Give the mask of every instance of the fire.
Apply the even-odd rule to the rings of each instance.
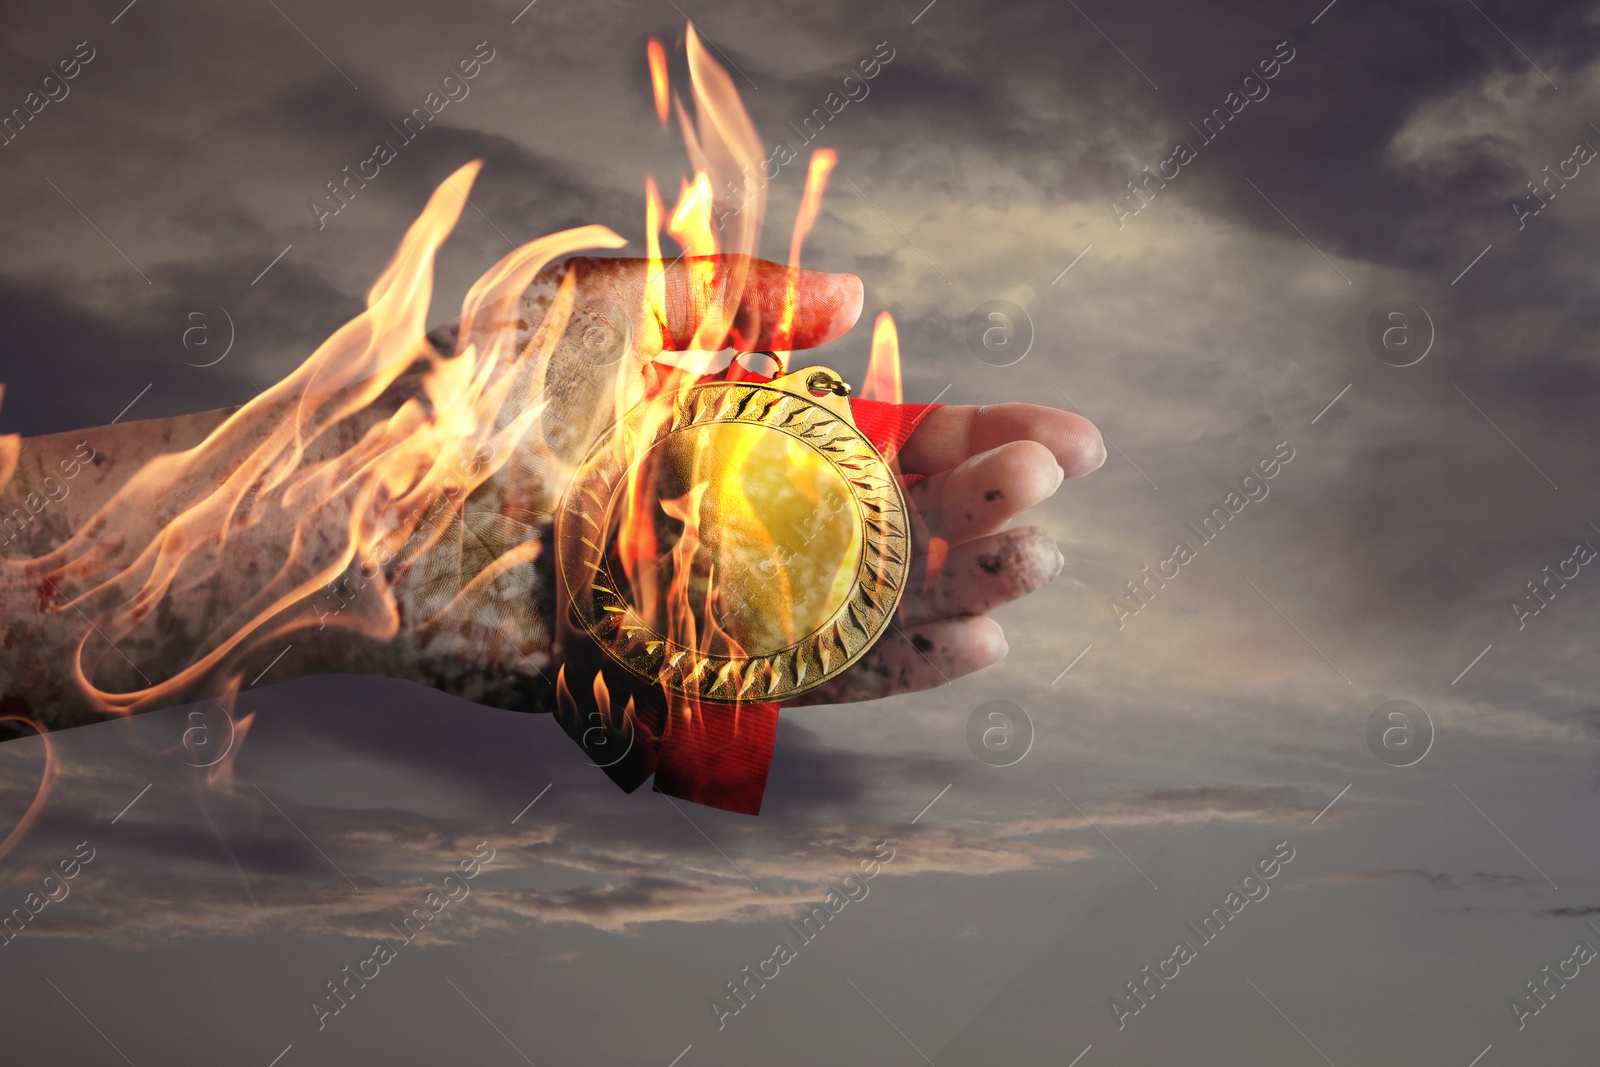
[[[686,182],[667,225],[667,230],[683,249],[686,257],[715,257],[718,251],[718,244],[712,224],[711,208],[713,200],[708,174],[699,172],[692,183]],[[697,264],[691,264],[691,268],[710,273],[714,266],[710,261]]]
[[[589,754],[601,758],[593,765],[606,767],[618,762],[631,751],[635,739],[632,734],[636,717],[634,698],[630,695],[620,712],[614,708],[609,687],[602,671],[597,670],[591,684],[592,704],[581,705],[567,680],[567,664],[558,669],[555,687],[559,714],[564,722],[588,724],[579,737],[579,743]]]
[[[196,447],[151,460],[61,546],[38,560],[0,562],[0,578],[49,584],[55,610],[81,612],[92,624],[72,654],[80,689],[108,713],[132,713],[242,687],[244,661],[299,632],[331,622],[376,639],[393,638],[401,618],[393,583],[465,522],[461,502],[492,478],[512,482],[520,469],[538,469],[559,484],[573,469],[536,431],[545,410],[544,375],[573,311],[575,280],[570,271],[532,339],[518,348],[514,332],[496,326],[517,319],[521,295],[545,266],[581,250],[620,248],[628,242],[604,226],[584,226],[540,238],[516,248],[480,277],[462,300],[458,349],[442,357],[425,337],[436,255],[463,212],[481,164],[472,161],[440,184],[367,294],[365,310],[332,335],[296,370],[231,415]],[[851,524],[826,508],[815,462],[757,441],[699,436],[678,460],[684,492],[661,495],[662,456],[634,467],[611,533],[637,614],[660,621],[672,641],[703,653],[736,648],[759,614],[789,636],[806,626],[849,577],[836,567],[791,580],[796,544],[848,556]],[[762,145],[729,75],[710,57],[691,24],[684,36],[694,117],[669,85],[665,49],[653,38],[646,47],[656,114],[664,124],[674,109],[693,171],[667,210],[653,176],[645,181],[645,244],[650,278],[613,389],[616,412],[653,403],[644,437],[673,417],[671,391],[711,367],[716,354],[752,335],[753,324],[728,319],[747,281],[747,258],[757,254],[766,196]],[[121,687],[94,653],[153,623],[158,606],[222,573],[240,544],[292,545],[189,661],[161,680]],[[764,543],[734,546],[718,542],[702,484],[716,470],[733,489],[718,505],[754,517],[753,500],[787,492],[803,520],[801,535],[769,530]],[[791,335],[802,245],[816,221],[836,154],[822,149],[813,155],[789,247],[789,287],[777,333],[786,346]],[[503,574],[538,559],[542,544],[531,539],[508,548],[482,568],[460,564],[454,594],[431,622],[484,595]],[[899,401],[898,347],[892,320],[884,314],[874,332],[868,396]],[[307,602],[354,567],[368,583],[348,610],[319,619],[303,609]],[[730,567],[775,569],[760,605],[733,603],[724,572]],[[693,338],[677,345],[667,330],[669,300],[687,295],[699,317]],[[403,375],[420,367],[420,388],[388,415],[375,406]],[[662,230],[679,246],[684,282],[669,294]],[[15,469],[19,441],[0,437],[0,486]],[[639,365],[675,348],[671,358],[685,370],[641,375]],[[597,672],[591,694],[608,724],[614,719],[609,688]],[[562,708],[578,704],[562,671],[556,688]],[[676,698],[671,712],[692,720],[706,710]],[[49,747],[39,802],[55,772]],[[226,776],[238,745],[212,774]],[[37,814],[33,807],[0,854]],[[445,502],[442,521],[426,521]]]
[[[18,715],[0,715],[0,722],[21,722],[33,729],[39,734],[44,747],[44,766],[33,798],[24,814],[0,844],[0,859],[4,858],[28,832],[42,813],[44,804],[59,773],[58,758],[54,750],[49,734],[30,718]],[[13,447],[11,465],[15,465],[15,448]],[[8,439],[14,442],[18,439]]]
[[[653,37],[648,41],[647,56],[656,110],[660,121],[665,128],[668,122],[669,96],[669,85],[666,56],[660,41]]]
[[[233,725],[232,745],[228,751],[216,765],[210,769],[206,777],[207,784],[214,785],[231,782],[233,778],[235,761],[255,720],[255,713],[250,713],[237,720]],[[231,696],[228,705],[231,712]]]
[[[863,398],[901,404],[903,397],[900,367],[898,333],[892,314],[882,310],[875,321],[868,369],[862,391]]]
[[[809,164],[806,184],[792,234],[789,256],[785,298],[782,307],[782,315],[775,344],[785,358],[792,338],[802,243],[814,224],[821,207],[821,202],[828,178],[837,162],[837,154],[829,149],[820,149],[814,152]]]
[[[788,264],[791,270],[798,270],[803,240],[809,233],[820,211],[822,198],[828,178],[837,163],[837,155],[832,149],[819,149],[813,153],[808,169],[807,180],[792,236]]]
[[[418,517],[439,497],[464,495],[495,474],[519,448],[542,448],[528,432],[543,410],[533,371],[560,338],[572,298],[566,286],[535,341],[517,352],[503,330],[478,348],[471,325],[513,317],[517,298],[540,269],[557,257],[592,247],[619,247],[626,242],[604,227],[584,227],[536,240],[513,251],[474,284],[462,307],[464,349],[441,358],[424,338],[435,254],[458,219],[480,165],[472,162],[445,179],[368,295],[367,310],[330,337],[300,368],[233,414],[198,446],[151,461],[62,547],[25,567],[71,592],[60,607],[90,613],[110,643],[138,628],[162,600],[216,574],[230,545],[260,534],[267,518],[293,517],[295,550],[236,613],[237,623],[170,679],[119,693],[95,685],[86,634],[76,650],[78,684],[106,710],[126,713],[173,702],[214,671],[237,686],[238,661],[250,650],[308,624],[290,612],[362,561],[416,558],[440,533],[419,527]],[[334,622],[383,639],[395,635],[399,617],[381,568],[375,568],[378,595],[364,599],[364,610],[338,616]],[[420,393],[385,419],[362,415],[413,363],[424,366]],[[136,552],[119,550],[144,514],[158,527]],[[326,454],[337,427],[367,422],[365,429],[348,447]]]

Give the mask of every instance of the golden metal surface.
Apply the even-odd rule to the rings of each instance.
[[[901,595],[911,551],[906,506],[898,482],[878,451],[853,425],[844,380],[827,368],[809,366],[767,383],[714,381],[639,404],[585,458],[567,491],[556,519],[558,562],[573,618],[614,661],[667,690],[713,702],[780,701],[817,687],[855,662],[887,628]]]

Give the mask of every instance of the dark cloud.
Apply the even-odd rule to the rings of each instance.
[[[1483,872],[1472,872],[1460,875],[1415,868],[1397,868],[1359,871],[1323,877],[1319,881],[1329,884],[1374,884],[1403,879],[1414,879],[1434,889],[1449,890],[1515,887],[1539,884],[1539,880],[1521,876]]]

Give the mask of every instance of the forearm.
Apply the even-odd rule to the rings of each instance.
[[[314,672],[374,672],[427,680],[425,649],[404,602],[395,607],[399,623],[388,636],[348,624],[353,604],[374,574],[361,559],[342,564],[340,529],[350,516],[331,500],[312,525],[271,507],[246,531],[226,531],[229,544],[212,573],[180,576],[144,623],[112,638],[94,623],[109,600],[128,595],[137,583],[126,581],[96,596],[92,592],[138,552],[140,539],[163,536],[181,505],[174,498],[196,499],[217,491],[232,469],[226,461],[209,470],[209,484],[172,485],[173,493],[112,501],[149,461],[197,447],[235,412],[227,409],[25,439],[15,475],[0,492],[0,706],[55,730],[105,718],[106,710],[81,684],[78,671],[103,692],[132,693],[160,685],[189,668],[204,651],[228,639],[230,628],[253,622],[261,636],[283,631],[283,640],[246,650],[233,662],[238,684],[246,687],[271,663],[265,683]],[[418,394],[417,377],[405,375],[363,412],[322,433],[305,454],[306,467],[353,445],[369,427]],[[238,617],[268,576],[279,573],[292,553],[300,575],[327,575],[301,598],[260,620]],[[217,695],[228,678],[210,673],[135,710]],[[243,451],[251,444],[248,434],[234,445]]]
[[[23,439],[14,476],[0,490],[0,613],[0,706],[10,713],[26,715],[52,730],[103,718],[79,689],[73,669],[77,646],[89,629],[86,619],[70,609],[63,610],[59,577],[30,563],[55,553],[109,500],[133,472],[158,453],[193,447],[230,413],[224,410],[98,427]],[[154,649],[130,641],[129,658],[139,657],[155,670]]]
[[[536,402],[544,415],[482,468],[462,455],[435,457],[446,472],[415,493],[403,488],[419,457],[405,447],[407,430],[435,418],[421,363],[368,401],[365,378],[326,396],[261,395],[236,419],[237,408],[26,439],[15,475],[0,491],[0,714],[21,712],[52,729],[99,720],[108,709],[140,711],[303,674],[333,672],[381,673],[415,680],[479,702],[523,711],[554,708],[554,578],[537,542],[559,496],[560,469],[576,461],[611,419],[612,378],[632,364],[624,356],[629,304],[602,285],[564,321],[564,334],[536,360],[525,359],[504,404],[478,416],[485,435],[502,430]],[[602,264],[567,260],[534,278],[508,313],[477,316],[470,342],[478,351],[528,352],[551,309],[568,265],[592,271]],[[320,463],[329,474],[327,493],[301,494],[293,505],[258,497],[257,484],[224,486],[269,438],[281,455],[284,426],[305,423],[313,432],[288,438],[304,450],[298,471],[273,470],[273,492],[302,475],[311,484]],[[167,561],[149,555],[181,537],[190,542],[170,575],[149,576]],[[167,464],[204,442],[178,479],[151,478],[148,463]],[[458,327],[452,322],[429,335],[441,356],[457,353]],[[372,529],[402,526],[395,537],[373,543]],[[125,606],[140,599],[150,614],[131,621]],[[390,491],[409,492],[405,509],[383,499]],[[117,625],[94,626],[102,612],[117,612]],[[404,453],[393,472],[381,471],[387,456]]]
[[[52,730],[98,720],[107,710],[142,711],[316,672],[381,673],[420,682],[479,703],[521,711],[554,711],[595,764],[631,789],[651,773],[665,721],[659,693],[620,674],[601,685],[599,650],[557,627],[556,580],[547,532],[566,476],[615,417],[622,382],[638,387],[643,356],[632,341],[646,325],[664,333],[641,344],[686,345],[696,337],[695,320],[634,323],[648,263],[576,259],[543,271],[514,303],[476,316],[470,338],[448,325],[430,335],[437,350],[465,367],[494,352],[506,374],[501,398],[472,408],[452,399],[472,392],[419,374],[401,377],[374,399],[355,381],[360,400],[268,393],[240,413],[221,411],[28,440],[16,476],[0,494],[0,516],[19,506],[30,515],[0,561],[0,701]],[[304,449],[298,472],[255,461],[261,443],[265,456]],[[62,466],[82,441],[94,456],[68,479]],[[581,294],[568,309],[558,294],[570,266]],[[166,576],[158,554],[173,540],[187,544]],[[470,431],[458,439],[434,433],[441,421],[458,428],[467,413]],[[185,474],[182,485],[149,475],[174,466]],[[687,268],[668,274],[670,292],[687,286]],[[28,495],[50,474],[48,505]],[[473,445],[492,444],[482,476]],[[541,331],[548,318],[565,331],[553,342]],[[285,495],[287,482],[328,490]],[[297,373],[296,390],[316,385]]]

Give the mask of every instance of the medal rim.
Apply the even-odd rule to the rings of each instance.
[[[572,615],[608,658],[660,688],[699,701],[727,704],[789,700],[825,684],[859,660],[889,628],[902,595],[910,562],[909,518],[903,491],[887,460],[856,426],[842,397],[835,405],[780,383],[831,370],[819,367],[797,371],[770,382],[726,381],[700,383],[679,391],[670,418],[662,417],[653,437],[638,444],[626,463],[616,457],[617,436],[640,427],[654,399],[637,404],[603,436],[584,458],[567,489],[556,521],[559,568]],[[709,655],[681,646],[637,620],[628,621],[629,607],[616,592],[606,557],[610,514],[629,471],[671,434],[719,422],[761,426],[803,442],[826,461],[848,489],[862,543],[854,587],[826,621],[785,648],[748,656]],[[765,403],[754,402],[763,394],[772,394]]]

